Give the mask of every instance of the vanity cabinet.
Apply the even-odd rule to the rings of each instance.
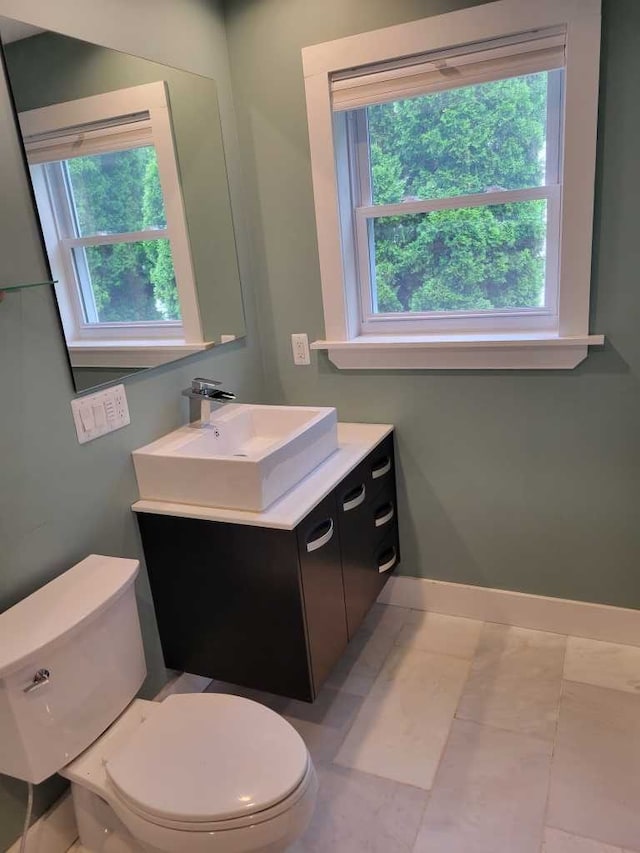
[[[165,661],[168,667],[312,702],[399,560],[393,441],[390,433],[372,449],[289,529],[259,524],[274,524],[278,509],[257,514],[250,524],[174,515],[149,511],[149,501],[136,506]],[[309,493],[309,486],[293,488],[286,499],[294,505],[298,490],[301,506]],[[326,463],[309,476],[320,484]]]

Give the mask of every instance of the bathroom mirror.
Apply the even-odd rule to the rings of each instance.
[[[0,17],[0,33],[9,81],[18,115],[34,192],[77,392],[243,337],[245,326],[230,199],[215,82],[208,78]]]

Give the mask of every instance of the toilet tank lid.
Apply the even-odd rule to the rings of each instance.
[[[94,555],[89,556],[12,607],[0,614],[0,678],[17,669],[33,655],[46,647],[50,647],[105,609],[132,584],[138,572],[139,564],[137,560]]]

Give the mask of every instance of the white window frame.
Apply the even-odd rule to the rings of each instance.
[[[76,367],[149,367],[213,346],[204,340],[172,129],[166,84],[159,81],[19,113],[19,119],[46,246],[56,287],[56,293],[72,365]],[[166,229],[143,231],[133,234],[90,237],[69,237],[70,229],[51,186],[57,162],[77,155],[129,149],[152,144],[155,149],[167,223]],[[182,320],[98,323],[86,322],[73,263],[73,248],[135,240],[167,238],[170,243]]]
[[[500,0],[491,3],[309,47],[302,50],[325,323],[325,339],[313,342],[313,349],[326,349],[332,362],[342,368],[572,368],[586,358],[589,345],[603,344],[604,336],[588,334],[597,120],[600,37],[600,0]],[[332,106],[332,81],[359,68],[438,51],[470,45],[558,28],[565,33],[566,59],[564,78],[564,132],[559,168],[563,188],[540,187],[543,196],[551,199],[548,210],[552,228],[554,214],[559,220],[558,256],[547,258],[547,269],[558,269],[557,298],[542,312],[520,312],[519,316],[491,313],[492,323],[485,317],[437,316],[435,331],[425,332],[424,317],[406,316],[375,320],[366,309],[356,270],[369,268],[365,234],[354,235],[372,210],[366,208],[350,218],[340,214],[351,205],[351,177],[354,165],[348,161],[347,124]],[[432,207],[436,202],[412,202],[416,213]],[[487,203],[485,193],[480,200],[465,196],[465,202]],[[501,202],[507,200],[505,192],[499,192]],[[406,202],[401,211],[410,212]],[[440,202],[454,206],[454,200]]]

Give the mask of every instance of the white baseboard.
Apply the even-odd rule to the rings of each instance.
[[[71,795],[67,793],[57,800],[50,809],[31,825],[27,833],[26,853],[66,853],[76,840],[78,835]],[[8,849],[7,853],[19,853],[21,837]]]
[[[640,610],[542,596],[407,576],[397,576],[389,579],[378,600],[382,603],[451,615],[616,643],[640,646]]]

